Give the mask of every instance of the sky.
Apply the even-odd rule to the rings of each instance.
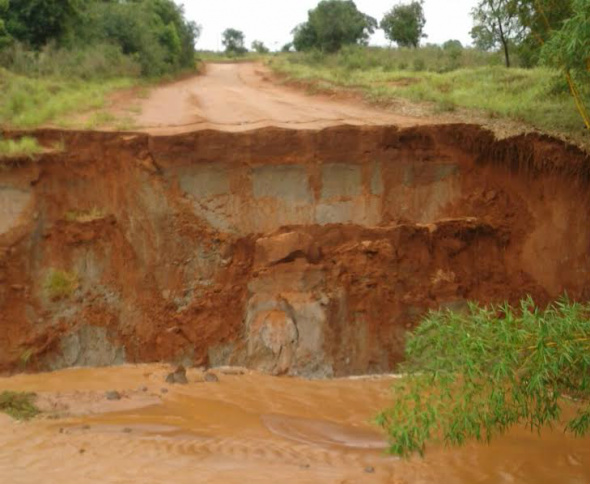
[[[222,50],[221,39],[222,32],[227,28],[235,28],[244,32],[246,39],[246,46],[250,46],[253,40],[262,40],[268,48],[276,50],[292,40],[291,32],[293,28],[307,19],[307,12],[316,6],[319,0],[174,0],[179,4],[184,4],[187,18],[195,21],[202,26],[203,30],[197,46],[198,50]],[[470,12],[478,0],[425,0],[424,5],[426,21],[425,32],[429,37],[423,42],[440,43],[450,39],[458,39],[465,45],[470,43],[469,32],[472,26]],[[386,12],[400,0],[354,0],[359,10],[380,20]],[[383,32],[378,30],[371,39],[371,45],[384,45],[388,43],[385,38]]]

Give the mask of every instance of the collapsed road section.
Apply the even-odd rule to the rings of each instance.
[[[428,309],[465,307],[467,301],[514,302],[530,294],[540,305],[565,293],[574,298],[590,299],[590,226],[586,223],[590,204],[590,159],[580,151],[548,136],[528,135],[499,140],[486,130],[469,124],[405,128],[340,126],[317,130],[262,129],[236,133],[206,130],[170,136],[122,133],[39,131],[32,133],[10,132],[6,136],[34,135],[43,146],[61,146],[34,159],[2,159],[0,174],[0,370],[37,370],[163,360],[191,365],[241,365],[273,373],[321,377],[391,371],[403,359],[404,335]]]

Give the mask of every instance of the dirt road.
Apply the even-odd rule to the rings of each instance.
[[[155,88],[146,99],[126,99],[118,103],[115,114],[120,114],[133,105],[131,117],[135,126],[150,132],[176,133],[198,129],[213,129],[235,131],[271,126],[301,129],[314,129],[341,124],[368,125],[393,124],[403,126],[423,124],[424,121],[369,107],[353,101],[333,100],[325,96],[312,96],[298,90],[283,86],[271,80],[267,71],[262,65],[252,63],[208,64],[205,74]]]

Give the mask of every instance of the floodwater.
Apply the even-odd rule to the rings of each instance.
[[[189,385],[169,385],[163,382],[169,368],[160,364],[100,369],[73,369],[48,374],[28,375],[0,379],[0,390],[36,391],[46,415],[27,423],[18,423],[0,414],[0,484],[164,483],[169,484],[340,483],[477,484],[481,483],[586,484],[590,483],[590,439],[577,439],[564,435],[560,429],[545,432],[539,437],[524,430],[516,430],[488,446],[473,444],[461,449],[430,448],[425,459],[400,460],[384,453],[386,442],[381,432],[371,424],[371,418],[390,401],[391,377],[318,381],[271,377],[251,372],[217,371],[220,382],[207,384],[198,370],[189,371]],[[109,390],[120,391],[121,400],[107,400],[104,393]]]

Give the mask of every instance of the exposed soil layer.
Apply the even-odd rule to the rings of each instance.
[[[497,141],[492,134],[474,125],[406,127],[347,127],[300,131],[270,128],[241,133],[206,131],[172,136],[43,130],[33,133],[44,146],[64,142],[64,153],[46,153],[34,162],[26,159],[4,160],[0,178],[0,369],[31,370],[165,360],[193,365],[242,365],[277,374],[296,374],[316,377],[389,371],[403,358],[404,334],[429,308],[463,308],[467,300],[514,302],[529,294],[542,304],[566,292],[573,298],[590,299],[589,159],[580,151],[548,137],[529,135]]]

